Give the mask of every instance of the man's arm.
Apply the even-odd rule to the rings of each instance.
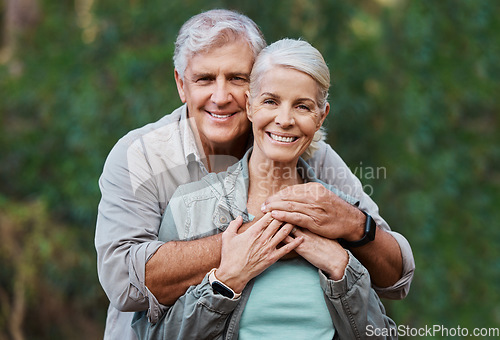
[[[200,283],[205,275],[213,268],[219,267],[221,258],[222,238],[222,234],[215,235],[189,241],[169,241],[162,245],[154,255],[150,258],[146,264],[146,285],[148,289],[160,303],[167,306],[171,305],[186,292],[189,287]],[[245,223],[239,228],[238,233],[243,232],[260,220],[254,219],[253,221]]]
[[[178,298],[184,294],[189,287],[200,283],[209,270],[219,266],[220,261],[222,233],[201,239],[189,241],[170,241],[161,246],[146,264],[146,286],[155,296],[160,303],[164,305],[172,305]]]

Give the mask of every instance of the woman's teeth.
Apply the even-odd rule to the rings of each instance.
[[[285,142],[290,143],[294,141],[295,137],[285,137],[276,135],[271,133],[270,135],[272,139],[281,142]]]

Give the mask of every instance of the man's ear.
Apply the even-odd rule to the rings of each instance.
[[[174,76],[178,92],[180,98],[182,102],[182,103],[186,103],[186,97],[183,86],[184,86],[184,82],[182,78],[179,74],[177,70],[175,68],[174,72]]]
[[[330,104],[328,103],[326,103],[325,110],[317,125],[317,129],[319,129],[321,127],[329,113],[330,109]]]
[[[252,122],[252,114],[250,108],[250,97],[248,89],[245,93],[246,107],[246,111],[247,117],[250,122]]]

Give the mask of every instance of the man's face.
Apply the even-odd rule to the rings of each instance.
[[[237,145],[245,144],[251,126],[246,115],[246,101],[245,94],[249,86],[249,77],[253,63],[253,54],[247,42],[242,39],[238,39],[222,46],[212,49],[207,52],[194,55],[188,62],[184,75],[184,79],[181,79],[176,70],[175,77],[179,94],[183,103],[187,103],[188,117],[194,118],[202,144],[206,153],[213,154],[228,153]]]

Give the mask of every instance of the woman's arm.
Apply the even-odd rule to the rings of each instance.
[[[294,237],[300,237],[305,240],[294,250],[318,269],[320,273],[320,283],[331,304],[327,304],[336,330],[339,334],[341,339],[361,339],[366,338],[370,331],[386,329],[389,335],[396,333],[396,324],[385,314],[385,309],[380,300],[371,286],[370,276],[367,270],[350,252],[345,250],[338,242],[315,234],[306,229],[296,228],[284,242],[291,242]]]
[[[377,339],[397,339],[397,328],[395,323],[391,318],[386,315],[385,309],[379,298],[371,286],[369,273],[353,255],[349,253],[349,263],[342,279],[335,281],[329,279],[320,271],[320,283],[331,304],[329,308],[336,331],[341,339],[364,339],[376,334],[380,335]]]

